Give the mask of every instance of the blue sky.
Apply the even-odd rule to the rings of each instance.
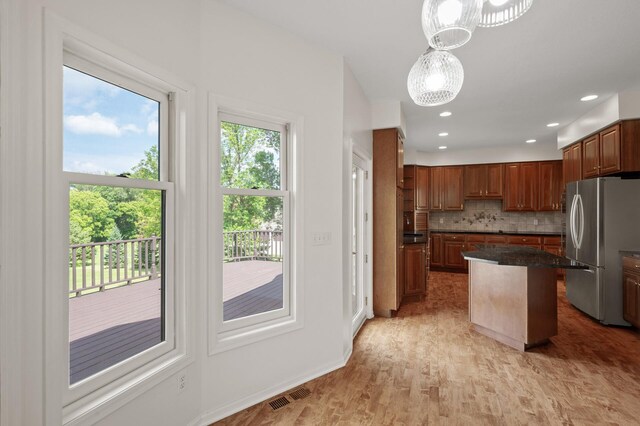
[[[105,172],[118,174],[129,171],[144,158],[144,152],[158,143],[158,134],[159,106],[157,102],[64,66],[63,112],[64,116],[64,171],[101,174]]]

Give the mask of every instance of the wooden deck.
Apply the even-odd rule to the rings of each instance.
[[[160,314],[161,297],[160,278],[75,298],[69,299],[70,349],[70,383],[75,383],[156,345],[163,340]],[[225,287],[223,293],[224,309],[224,321],[282,308],[283,295],[282,286],[282,263],[263,261],[246,261],[224,264],[223,269]]]

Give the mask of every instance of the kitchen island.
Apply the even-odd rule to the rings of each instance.
[[[549,338],[557,334],[557,269],[587,269],[574,261],[533,248],[501,245],[478,244],[475,251],[466,251],[462,253],[463,257],[470,262],[469,271],[469,318],[473,328],[478,332],[522,351],[548,342]]]

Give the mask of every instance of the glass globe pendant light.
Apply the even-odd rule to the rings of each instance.
[[[534,0],[484,0],[481,20],[478,26],[483,27],[495,27],[509,23],[517,19],[529,10]]]
[[[423,4],[422,15],[422,22],[423,30],[430,46],[439,50],[450,50],[461,46],[469,41],[473,32],[480,21],[483,4],[483,0],[425,0]]]
[[[464,78],[464,71],[461,63],[454,55],[447,51],[428,49],[425,53],[421,55],[411,69],[407,81],[407,85],[410,96],[415,103],[420,106],[436,106],[445,104],[453,100],[461,90]]]

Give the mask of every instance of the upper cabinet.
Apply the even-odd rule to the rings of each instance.
[[[568,147],[563,150],[563,164],[565,184],[574,181],[602,176],[627,174],[640,172],[640,120],[625,120],[598,132]]]
[[[396,180],[398,188],[403,188],[404,180],[404,141],[400,133],[396,131],[396,176],[397,176]]]
[[[431,210],[440,211],[460,211],[464,210],[464,166],[448,166],[446,167],[432,167],[430,175],[431,185],[430,195],[431,199]]]
[[[563,152],[563,188],[570,182],[578,181],[582,179],[582,143],[580,142],[564,149]]]
[[[404,188],[403,186],[404,199],[403,203],[404,207],[404,215],[403,227],[405,232],[414,232],[427,231],[428,225],[429,193],[430,193],[429,182],[429,168],[425,166],[406,165],[404,168]]]
[[[559,211],[561,208],[562,194],[564,190],[563,181],[563,161],[546,161],[539,163],[539,192],[538,211]]]
[[[539,162],[531,162],[529,163],[509,163],[505,165],[505,176],[504,195],[503,210],[508,211],[536,211],[538,206],[539,184]]]
[[[482,165],[470,165],[464,167],[464,198],[469,199],[503,199],[504,164],[484,164]]]

